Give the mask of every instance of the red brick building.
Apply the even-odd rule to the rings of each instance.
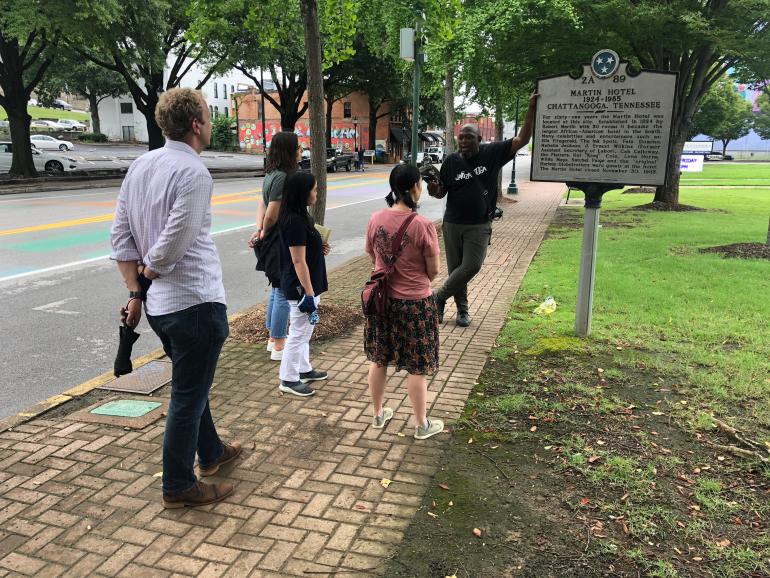
[[[459,134],[460,128],[466,124],[478,124],[481,133],[482,141],[486,142],[495,141],[495,122],[493,117],[483,116],[477,113],[467,113],[454,125],[454,131],[455,139]]]
[[[354,92],[335,102],[332,111],[331,146],[352,152],[357,147],[369,148],[370,125],[369,120],[369,106],[367,97],[364,93]],[[238,131],[240,146],[245,151],[263,152],[262,133],[262,119],[260,113],[260,92],[254,89],[248,93],[237,93],[231,96],[232,110],[236,111],[236,98],[237,102]],[[402,157],[403,148],[400,118],[390,116],[388,102],[380,109],[380,114],[387,113],[377,120],[375,139],[376,148],[383,150],[393,161]],[[269,101],[265,99],[265,139],[269,145],[273,135],[281,130],[280,113]],[[310,144],[309,110],[295,124],[295,131],[301,144],[308,149]],[[274,92],[270,96],[278,100],[278,94]],[[303,102],[307,99],[306,93]]]

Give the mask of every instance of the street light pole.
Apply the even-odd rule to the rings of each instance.
[[[413,90],[412,134],[411,151],[411,160],[410,164],[417,167],[417,145],[419,121],[419,111],[420,79],[422,59],[420,36],[421,36],[421,24],[418,16],[415,29],[414,44],[414,67]]]
[[[509,184],[507,188],[507,194],[514,195],[518,194],[518,190],[517,185],[515,180],[516,174],[516,155],[513,156],[512,162],[511,175],[511,179]],[[519,95],[517,95],[516,100],[515,110],[514,129],[514,136],[518,135],[519,102]]]

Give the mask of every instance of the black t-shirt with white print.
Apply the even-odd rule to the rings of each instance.
[[[512,140],[508,140],[480,145],[478,154],[469,159],[465,159],[458,153],[453,153],[446,158],[440,169],[440,180],[447,193],[447,200],[444,221],[456,224],[481,224],[489,221],[489,214],[495,206],[498,174],[502,167],[514,157],[511,153]]]

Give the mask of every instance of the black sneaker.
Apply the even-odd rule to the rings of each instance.
[[[300,373],[300,382],[305,383],[309,382],[314,381],[326,380],[329,374],[325,371],[312,370],[308,372]]]
[[[438,314],[438,322],[443,324],[444,312],[446,302],[438,298],[434,291],[433,296],[436,306]]]
[[[284,381],[282,380],[279,387],[279,391],[303,397],[312,396],[315,392],[313,389],[300,381],[294,382]]]
[[[462,311],[457,314],[456,319],[456,325],[462,327],[468,327],[471,321],[471,317],[467,311]]]

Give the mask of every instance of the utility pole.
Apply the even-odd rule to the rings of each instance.
[[[516,178],[516,157],[515,154],[512,160],[511,177],[510,183],[507,188],[507,194],[514,195],[518,194],[518,189],[515,178]],[[514,137],[518,135],[519,104],[519,96],[517,93],[516,100],[515,108],[514,131]]]
[[[416,23],[414,38],[414,61],[413,84],[413,100],[411,150],[411,164],[417,167],[417,154],[419,123],[419,107],[421,66],[422,62],[421,43],[420,39],[421,33],[421,24],[419,16]]]

